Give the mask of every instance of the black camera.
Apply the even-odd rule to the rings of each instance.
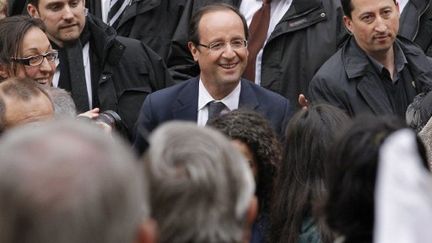
[[[121,126],[122,122],[121,118],[118,114],[118,113],[112,110],[107,110],[102,112],[101,112],[97,118],[96,117],[95,121],[104,123],[108,125],[114,129],[119,129]]]

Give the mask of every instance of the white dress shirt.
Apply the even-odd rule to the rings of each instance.
[[[103,22],[107,23],[107,19],[110,5],[110,0],[101,0],[101,8],[102,18]]]
[[[403,10],[409,1],[410,0],[397,0],[397,1],[399,5],[399,11],[401,14]]]
[[[267,40],[270,36],[273,31],[282,18],[291,6],[292,0],[272,0],[271,5],[270,21],[268,30],[266,40],[263,46],[265,46]],[[240,7],[240,11],[245,17],[247,21],[248,26],[250,25],[254,14],[257,10],[261,8],[262,4],[262,0],[242,0]],[[257,55],[256,61],[255,76],[255,80],[254,80],[256,84],[260,85],[261,81],[261,66],[263,50],[262,48]]]
[[[222,112],[223,113],[238,109],[241,87],[241,81],[233,91],[221,100],[215,100],[209,93],[200,79],[199,82],[198,105],[197,109],[198,113],[197,120],[197,124],[200,126],[205,126],[207,122],[208,118],[208,108],[207,104],[212,101],[219,101],[223,103],[226,107]]]

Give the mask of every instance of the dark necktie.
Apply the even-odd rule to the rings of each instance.
[[[221,102],[212,101],[208,103],[208,121],[214,118],[219,116],[224,108],[226,108],[226,106]]]
[[[249,27],[249,33],[248,48],[249,54],[248,59],[248,63],[243,76],[251,81],[255,81],[255,70],[256,58],[258,53],[263,46],[266,39],[269,25],[270,21],[270,14],[271,6],[270,4],[271,0],[264,0],[261,8],[255,12]]]
[[[116,28],[119,23],[120,19],[121,16],[124,9],[122,7],[124,3],[125,5],[125,0],[110,0],[110,8],[108,13],[107,22],[108,24],[114,28]]]

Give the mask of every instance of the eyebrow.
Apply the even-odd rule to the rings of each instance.
[[[23,51],[23,53],[28,52],[37,52],[40,50],[37,48],[34,47],[27,49]],[[45,52],[49,50],[52,50],[53,49],[51,45],[51,44],[46,48]]]

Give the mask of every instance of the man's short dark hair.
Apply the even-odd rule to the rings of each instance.
[[[199,25],[200,22],[203,16],[208,13],[219,11],[231,11],[235,13],[241,18],[243,25],[246,41],[248,38],[248,28],[247,23],[245,18],[240,12],[237,8],[227,4],[221,3],[215,3],[201,8],[192,16],[189,27],[189,41],[190,41],[196,45],[200,42]]]
[[[351,14],[354,8],[354,6],[352,4],[352,0],[341,0],[342,7],[343,9],[344,15],[350,18],[353,16]],[[396,0],[393,0],[394,3],[397,4]]]

